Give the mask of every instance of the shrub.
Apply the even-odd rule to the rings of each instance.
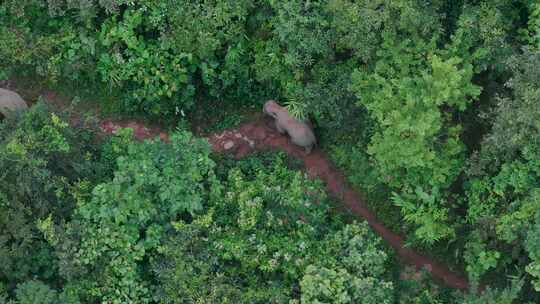
[[[63,276],[68,279],[69,291],[84,301],[110,301],[114,303],[128,301],[147,303],[152,299],[151,287],[143,270],[145,260],[150,253],[159,248],[163,233],[170,229],[170,222],[201,210],[209,192],[206,185],[212,190],[215,183],[212,169],[215,164],[207,157],[210,149],[205,141],[193,138],[189,133],[180,133],[171,135],[171,145],[160,141],[139,143],[129,142],[126,150],[120,152],[116,159],[117,164],[113,180],[99,184],[93,188],[91,197],[80,197],[72,220],[58,228],[60,232],[53,235],[49,240],[58,250],[58,255],[62,257],[60,270]],[[65,238],[68,244],[61,244]]]
[[[371,233],[365,223],[355,223],[339,228],[342,224],[336,219],[331,219],[325,197],[319,183],[307,180],[299,173],[285,169],[282,158],[274,157],[273,164],[259,169],[257,162],[249,161],[245,166],[245,170],[254,172],[254,176],[247,175],[234,168],[229,170],[227,179],[224,183],[224,197],[211,201],[207,209],[196,215],[192,221],[180,221],[175,224],[175,231],[160,250],[161,255],[154,258],[153,267],[159,280],[159,292],[161,300],[176,303],[201,299],[224,303],[283,302],[293,300],[307,302],[323,296],[316,277],[325,269],[329,273],[349,273],[339,280],[347,280],[341,303],[357,303],[359,290],[370,290],[367,300],[391,301],[393,286],[382,278],[386,275],[385,263],[387,256],[380,246],[380,240]]]
[[[20,117],[9,118],[0,123],[0,166],[2,173],[0,177],[0,229],[2,233],[0,240],[0,279],[11,290],[19,283],[36,278],[46,283],[58,280],[57,274],[58,262],[54,255],[53,249],[49,246],[36,226],[36,222],[44,219],[51,215],[58,219],[70,217],[75,204],[73,189],[80,180],[91,183],[102,178],[100,167],[96,162],[91,132],[82,130],[73,130],[57,115],[49,112],[43,103],[38,103]]]

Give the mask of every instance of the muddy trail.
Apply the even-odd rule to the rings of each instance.
[[[303,161],[304,167],[309,176],[320,179],[324,182],[329,193],[340,200],[351,213],[367,221],[374,231],[382,237],[390,246],[394,248],[402,261],[413,265],[418,269],[424,268],[436,278],[449,287],[461,289],[469,289],[469,284],[466,278],[451,271],[444,265],[435,261],[430,257],[422,255],[410,249],[404,247],[404,241],[402,237],[394,233],[379,222],[376,217],[367,207],[360,194],[351,188],[345,178],[319,149],[315,149],[311,154],[306,155],[302,148],[293,145],[287,137],[280,134],[271,127],[270,120],[260,119],[255,121],[243,124],[233,129],[227,130],[211,135],[207,138],[214,151],[220,153],[229,153],[238,159],[254,152],[275,149],[284,151],[290,155]],[[169,137],[157,127],[148,127],[135,121],[121,121],[105,120],[100,123],[100,129],[106,133],[114,133],[119,127],[131,127],[134,131],[134,137],[140,140],[158,136],[165,140]]]
[[[341,172],[334,166],[326,155],[317,148],[310,154],[306,155],[303,149],[293,145],[287,137],[278,133],[268,119],[258,119],[251,122],[245,123],[235,128],[219,132],[206,137],[216,153],[231,153],[237,160],[257,151],[272,150],[282,150],[290,155],[303,161],[304,168],[310,177],[319,178],[325,183],[328,193],[341,201],[346,209],[356,216],[367,221],[374,231],[382,237],[397,253],[402,262],[413,265],[418,269],[425,269],[435,278],[450,287],[460,289],[469,289],[469,282],[465,277],[450,270],[447,266],[440,263],[428,256],[422,255],[411,249],[405,247],[403,238],[382,225],[368,208],[361,195],[350,186]],[[97,120],[97,126],[101,132],[108,134],[114,134],[118,128],[132,128],[134,138],[141,140],[159,137],[163,140],[168,140],[168,134],[163,129],[156,125],[150,125],[139,120],[127,119],[104,119]],[[69,107],[69,102],[66,97],[49,90],[31,93],[44,97],[46,103],[56,110],[61,110]],[[70,119],[71,125],[80,126],[81,115],[89,109],[78,107],[78,111],[72,112]],[[14,89],[19,86],[9,82],[0,82],[0,86]]]

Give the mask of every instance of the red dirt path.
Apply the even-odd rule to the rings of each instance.
[[[292,144],[287,137],[283,136],[269,126],[268,122],[263,119],[243,124],[234,129],[228,130],[209,136],[208,140],[215,152],[234,154],[235,158],[241,158],[252,152],[270,149],[279,149],[303,161],[305,169],[311,177],[318,177],[325,183],[329,193],[341,200],[352,213],[366,220],[372,228],[378,234],[395,249],[399,257],[405,262],[413,265],[419,269],[424,268],[436,278],[442,281],[448,286],[460,289],[469,289],[469,284],[466,278],[451,271],[446,266],[435,261],[431,258],[404,247],[404,241],[402,237],[394,233],[385,227],[377,220],[375,215],[368,209],[361,196],[349,186],[344,177],[333,165],[323,153],[317,149],[307,156],[302,149]],[[169,137],[157,127],[148,127],[134,121],[126,121],[120,122],[108,120],[103,120],[100,125],[102,132],[113,133],[118,127],[130,127],[134,129],[134,136],[138,139],[144,139],[158,136],[165,140]]]
[[[403,238],[386,228],[377,220],[375,215],[367,207],[360,194],[351,188],[344,177],[320,150],[316,149],[309,155],[305,155],[302,149],[292,144],[287,137],[281,135],[271,127],[267,120],[257,120],[241,125],[235,129],[227,130],[207,137],[214,151],[222,153],[232,153],[237,159],[243,157],[252,152],[270,149],[279,149],[303,161],[305,169],[310,176],[319,178],[325,183],[329,193],[342,201],[347,209],[357,216],[366,220],[375,232],[379,234],[385,241],[395,249],[399,257],[405,262],[413,265],[418,269],[424,268],[436,278],[440,280],[450,287],[461,289],[469,289],[469,283],[466,278],[451,271],[444,265],[435,261],[430,257],[421,255],[413,250],[404,247],[404,242]],[[168,140],[168,135],[157,126],[150,126],[135,120],[116,120],[104,119],[99,122],[100,130],[105,133],[112,134],[120,127],[124,128],[128,127],[134,129],[134,137],[139,140],[151,138],[158,136],[163,140]],[[32,94],[25,90],[28,95],[42,95],[53,108],[59,109],[67,107],[69,103],[67,99],[53,91],[47,90],[41,93],[39,89]],[[15,90],[18,86],[10,81],[0,81],[0,86]],[[72,117],[71,123],[76,125],[80,117]],[[88,109],[80,108],[83,113]]]

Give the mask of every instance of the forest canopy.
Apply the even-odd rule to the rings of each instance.
[[[135,142],[128,129],[102,139],[92,130],[69,126],[69,118],[52,110],[43,102],[36,102],[28,112],[2,120],[0,129],[0,303],[328,303],[539,303],[540,295],[540,3],[532,0],[326,0],[322,1],[226,0],[185,1],[181,0],[5,0],[0,3],[0,80],[32,81],[51,88],[64,88],[78,96],[100,97],[102,108],[116,114],[141,116],[154,121],[181,122],[168,143],[158,140]],[[450,291],[423,280],[401,283],[401,264],[365,222],[348,218],[339,212],[319,181],[308,179],[291,159],[279,153],[259,154],[238,162],[212,153],[208,142],[189,131],[199,111],[221,118],[225,108],[237,110],[223,125],[233,122],[242,110],[256,108],[258,113],[267,99],[279,100],[295,118],[313,120],[321,148],[366,198],[371,209],[385,225],[406,238],[409,247],[432,254],[455,271],[466,273],[472,287],[467,291]]]

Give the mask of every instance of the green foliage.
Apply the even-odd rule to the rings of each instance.
[[[511,282],[511,286],[500,290],[494,289],[488,287],[481,295],[475,294],[474,293],[466,294],[457,298],[461,303],[468,304],[511,304],[516,303],[516,300],[519,301],[519,293],[522,288],[524,284],[523,280],[514,278]],[[524,301],[519,303],[525,303]]]
[[[488,71],[492,73],[492,77],[504,72],[506,59],[515,52],[516,34],[519,28],[521,22],[519,17],[522,1],[491,0],[493,1],[465,1],[461,8],[462,12],[457,18],[455,32],[452,33],[451,40],[448,46],[448,53],[463,59],[466,62],[471,62],[474,66],[475,72]]]
[[[10,1],[3,1],[0,7],[0,43],[0,72],[5,76],[9,76],[13,71],[17,71],[17,67],[22,70],[31,69],[33,73],[36,73],[41,76],[46,76],[54,74],[48,62],[48,58],[52,57],[56,50],[61,44],[61,39],[62,35],[57,32],[53,33],[47,31],[48,26],[42,22],[48,19],[46,12],[43,8],[41,1]],[[42,21],[37,23],[41,26],[31,31],[31,19]]]
[[[354,95],[347,90],[351,83],[351,75],[358,67],[370,69],[381,59],[377,52],[384,47],[387,33],[396,33],[398,41],[418,43],[422,39],[430,40],[433,36],[442,45],[451,37],[454,42],[447,59],[457,57],[486,68],[488,62],[499,62],[509,54],[509,36],[518,20],[519,7],[502,0],[458,3],[452,5],[456,14],[444,19],[444,1],[434,1],[428,4],[417,1],[357,1],[329,0],[320,2],[255,0],[229,1],[210,0],[195,3],[191,1],[110,1],[8,0],[0,8],[2,30],[0,38],[0,59],[6,75],[23,67],[27,72],[39,74],[53,81],[68,81],[88,85],[89,81],[97,88],[109,87],[122,98],[116,106],[117,110],[172,116],[191,108],[199,98],[211,98],[234,104],[248,103],[265,98],[277,98],[290,105],[291,112],[298,117],[313,116],[318,123],[327,127],[343,126],[353,121]],[[443,36],[443,21],[455,25]]]
[[[429,193],[422,190],[419,186],[415,191],[414,195],[407,194],[403,194],[403,197],[394,192],[392,199],[396,206],[400,207],[406,222],[413,224],[419,227],[415,231],[415,240],[431,245],[437,241],[444,238],[455,238],[455,232],[453,228],[449,223],[448,208],[442,208],[439,206],[445,206],[444,202],[436,201],[441,198],[437,188],[435,188]]]
[[[0,5],[0,22],[2,26],[0,49],[2,72],[7,75],[22,68],[29,73],[36,73],[53,82],[70,82],[102,89],[106,87],[120,96],[120,101],[114,108],[127,112],[143,112],[148,114],[173,116],[192,107],[197,93],[201,96],[211,95],[216,98],[241,99],[235,103],[245,101],[258,94],[250,77],[245,24],[249,10],[253,5],[252,1],[235,2],[211,1],[197,4],[187,1],[180,3],[176,1],[139,1],[135,2],[117,1],[28,1],[22,3],[16,9],[13,0]],[[20,14],[15,17],[14,10]]]
[[[267,1],[268,5],[267,10],[273,13],[265,16],[256,37],[260,38],[254,42],[254,53],[255,61],[253,67],[256,79],[266,85],[276,86],[295,117],[306,117],[311,114],[320,125],[330,128],[341,126],[354,122],[354,96],[347,89],[351,82],[351,74],[357,66],[366,63],[371,63],[380,44],[382,31],[385,23],[393,24],[393,14],[399,14],[399,6],[390,1],[359,1],[353,2],[336,0],[317,2],[293,1]]]
[[[522,33],[525,37],[525,39],[531,47],[536,49],[540,49],[540,5],[537,1],[527,0],[529,13],[528,17],[527,28],[523,29]]]
[[[194,138],[188,133],[179,133],[171,136],[171,145],[160,141],[139,143],[129,142],[125,154],[117,156],[117,167],[112,181],[100,184],[93,189],[91,198],[82,198],[78,201],[73,220],[64,227],[65,232],[58,235],[70,239],[69,246],[61,245],[61,238],[54,242],[61,255],[70,260],[63,260],[61,270],[66,277],[73,278],[68,285],[81,299],[98,299],[114,303],[133,301],[140,303],[147,303],[151,301],[151,290],[143,272],[141,262],[147,254],[159,246],[163,234],[170,226],[170,222],[187,213],[189,214],[201,209],[206,196],[206,183],[211,187],[215,182],[212,171],[213,163],[208,157],[209,147],[206,142]]]
[[[479,88],[471,83],[473,72],[473,66],[457,57],[446,58],[437,54],[437,34],[428,40],[419,37],[415,40],[409,39],[401,40],[396,32],[389,32],[384,35],[383,45],[378,54],[380,58],[371,74],[358,69],[353,76],[354,85],[350,88],[357,94],[360,104],[364,105],[379,126],[372,138],[367,152],[373,156],[382,179],[387,184],[400,190],[407,199],[398,201],[405,219],[419,226],[415,235],[423,242],[430,243],[454,235],[452,228],[447,225],[448,213],[445,203],[444,193],[438,190],[448,188],[460,173],[464,160],[464,149],[459,137],[461,127],[453,121],[452,114],[462,112],[480,92]],[[419,194],[426,192],[421,189],[432,189],[430,199]]]
[[[190,123],[194,132],[198,135],[204,135],[218,132],[223,130],[232,128],[237,126],[244,122],[253,120],[256,117],[262,115],[261,106],[260,104],[255,104],[241,108],[236,105],[215,100],[206,100],[197,104],[194,109],[188,114]]]
[[[538,79],[540,79],[540,73],[537,68],[540,61],[540,52],[524,48],[523,54],[513,56],[507,60],[508,69],[513,74],[511,79],[505,85],[512,90],[511,96],[499,98],[497,107],[491,115],[494,119],[492,131],[485,139],[482,152],[478,160],[480,167],[474,167],[475,172],[485,169],[488,163],[495,163],[498,167],[501,162],[515,159],[521,152],[534,153],[535,149],[529,145],[535,144],[540,128],[538,102]]]
[[[28,281],[17,286],[16,295],[17,301],[14,303],[19,304],[52,304],[57,303],[58,299],[57,293],[44,283],[37,281]]]
[[[495,267],[517,275],[516,270],[526,270],[532,277],[524,277],[525,283],[529,282],[538,290],[538,279],[537,228],[540,199],[539,187],[540,183],[540,145],[539,103],[540,93],[538,85],[540,80],[537,68],[540,58],[539,52],[525,49],[524,53],[508,59],[508,67],[514,74],[506,85],[512,90],[510,95],[499,98],[499,103],[492,113],[493,125],[491,133],[484,138],[480,151],[471,160],[468,172],[470,178],[467,191],[468,203],[467,221],[473,225],[476,232],[469,242],[468,246],[473,254],[469,259],[470,276],[479,276],[489,268]],[[523,249],[529,257],[524,258],[516,254],[501,256],[502,263],[496,263],[493,253],[510,247],[516,252]]]
[[[128,9],[123,14],[122,22],[117,21],[114,17],[107,20],[101,27],[99,35],[99,42],[106,48],[115,52],[108,52],[100,55],[97,65],[97,70],[101,76],[103,82],[108,83],[112,86],[128,92],[124,98],[124,108],[128,109],[132,108],[153,114],[170,114],[176,107],[189,108],[193,102],[194,87],[189,77],[195,67],[192,63],[192,55],[187,53],[174,54],[169,51],[170,46],[140,39],[136,33],[139,28],[152,25],[152,16],[147,21],[144,12],[148,8],[144,6],[137,10]],[[167,103],[161,99],[167,99]]]
[[[487,282],[492,288],[480,297],[456,297],[464,302],[538,302],[540,275],[539,227],[540,187],[539,32],[538,1],[479,0],[441,1],[342,0],[310,1],[243,0],[239,1],[7,0],[0,2],[0,79],[32,75],[55,85],[79,88],[93,97],[107,96],[104,107],[121,112],[142,113],[160,120],[180,115],[198,128],[213,130],[233,125],[259,109],[264,99],[279,99],[295,117],[314,119],[322,145],[355,185],[362,189],[378,216],[393,229],[404,233],[413,244],[425,246],[467,271],[473,283]],[[72,129],[39,106],[22,117],[4,122],[0,128],[0,277],[3,301],[17,300],[18,283],[22,295],[40,294],[46,300],[53,285],[59,302],[172,302],[207,301],[236,303],[240,297],[247,302],[386,302],[395,293],[382,269],[385,257],[380,248],[364,244],[365,239],[377,243],[362,224],[346,224],[331,218],[320,186],[285,168],[285,160],[268,156],[232,165],[214,167],[207,145],[185,133],[175,135],[172,146],[159,142],[133,144],[129,130],[102,142],[99,150],[91,133]],[[446,302],[431,290],[412,294],[409,302]],[[507,280],[506,275],[523,276],[520,284]],[[371,263],[369,272],[354,267]],[[303,206],[312,199],[321,205]],[[369,288],[369,296],[358,294]]]
[[[534,277],[534,288],[538,293],[540,290],[540,241],[539,237],[540,227],[540,212],[538,208],[535,217],[534,224],[527,233],[525,241],[525,248],[528,253],[531,263],[526,266],[526,270],[530,275]],[[536,194],[536,203],[540,202],[540,196],[538,192]]]
[[[0,176],[0,231],[0,279],[11,290],[19,283],[31,279],[38,279],[47,282],[57,279],[58,262],[53,253],[52,249],[43,238],[35,223],[53,214],[55,218],[66,218],[70,216],[75,202],[73,190],[77,183],[81,181],[91,183],[101,178],[100,165],[95,162],[91,133],[87,131],[70,129],[57,115],[48,112],[43,103],[39,103],[20,117],[7,119],[0,124],[0,166],[2,174]]]
[[[114,173],[117,168],[117,157],[128,155],[128,149],[133,140],[133,129],[129,128],[121,128],[116,131],[115,135],[108,138],[103,142],[101,148],[100,161],[108,170],[109,176],[114,176]]]
[[[252,59],[249,48],[247,21],[255,6],[256,2],[247,0],[237,1],[218,1],[212,0],[195,3],[191,1],[170,1],[167,7],[171,30],[164,35],[165,42],[178,50],[193,55],[198,69],[198,75],[205,87],[205,91],[214,98],[220,99],[227,98],[233,103],[238,103],[235,99],[245,100],[258,94],[253,91],[256,87],[252,79],[249,66]]]
[[[312,303],[316,299],[323,299],[325,293],[332,293],[332,289],[321,292],[320,285],[329,284],[344,289],[339,303],[357,303],[360,290],[369,288],[370,292],[364,303],[388,302],[392,297],[392,283],[384,281],[386,254],[380,247],[380,240],[369,231],[366,224],[351,224],[343,226],[337,218],[330,218],[325,196],[319,183],[307,180],[300,173],[285,169],[282,157],[272,157],[272,165],[261,167],[260,163],[248,160],[242,167],[245,173],[235,168],[229,170],[224,186],[224,197],[213,201],[204,212],[198,213],[191,222],[181,221],[174,224],[176,232],[170,236],[165,246],[160,247],[161,256],[154,260],[154,268],[160,283],[160,296],[163,302],[178,303],[193,302],[202,299],[213,302],[232,303],[281,303],[294,298],[293,303]],[[327,283],[325,275],[345,274],[341,282]]]
[[[401,212],[391,204],[388,203],[388,199],[391,193],[391,189],[386,185],[381,182],[380,176],[375,165],[370,159],[364,148],[359,143],[357,146],[347,141],[343,141],[338,144],[332,145],[329,153],[333,161],[344,173],[348,180],[353,186],[361,191],[366,198],[366,202],[371,210],[377,215],[377,219],[383,223],[388,228],[397,232],[403,229]]]
[[[498,259],[501,257],[500,252],[493,250],[487,250],[486,245],[482,243],[480,235],[477,233],[473,233],[471,236],[471,240],[467,243],[465,249],[466,249],[464,258],[467,264],[466,269],[472,284],[478,284],[481,276],[485,274],[489,270],[497,266]]]
[[[336,260],[329,263],[334,268],[326,268],[329,261],[325,261],[325,265],[319,266],[309,265],[300,283],[302,293],[301,298],[301,303],[392,303],[393,283],[381,281],[375,278],[383,277],[385,270],[383,265],[387,255],[377,249],[378,241],[369,245],[367,226],[364,224],[360,226],[349,225],[333,237],[326,245],[337,253],[335,257],[342,260],[340,267],[333,266],[340,263]]]
[[[381,61],[381,66],[375,74],[367,75],[359,71],[355,76],[357,86],[352,88],[359,93],[360,102],[367,107],[373,117],[380,124],[380,131],[373,135],[368,150],[375,158],[382,173],[390,185],[406,188],[411,185],[446,187],[455,179],[462,163],[460,159],[463,149],[459,139],[459,125],[449,126],[451,117],[442,111],[442,107],[452,107],[461,112],[470,101],[469,96],[473,97],[479,95],[479,89],[470,83],[472,72],[470,65],[462,69],[458,69],[459,59],[442,60],[437,56],[432,56],[429,62],[420,62],[411,55],[407,56],[407,49],[419,51],[412,46],[407,46],[405,41],[401,46],[388,46],[388,56],[394,52],[399,52],[402,58],[396,59],[397,67],[387,65],[387,61]],[[416,76],[408,75],[408,71],[417,69],[424,64],[430,64],[427,70]],[[386,77],[395,74],[400,75],[392,79]],[[407,145],[402,144],[403,140],[407,140]],[[430,50],[423,50],[427,55]],[[388,37],[389,41],[397,39]],[[441,141],[441,136],[447,140]]]
[[[333,44],[333,37],[337,36],[333,23],[334,18],[328,2],[283,1],[268,1],[268,7],[274,14],[267,16],[260,33],[263,38],[255,42],[255,59],[254,68],[256,79],[267,84],[276,85],[287,102],[293,105],[291,108],[297,117],[306,117],[305,109],[309,107],[311,113],[324,124],[331,125],[333,120],[342,121],[344,114],[340,111],[334,111],[338,105],[347,105],[351,100],[351,96],[343,89],[347,85],[351,67],[346,61],[336,60],[337,52]],[[304,107],[293,106],[299,103],[306,104]],[[334,63],[333,67],[330,62]]]
[[[320,182],[307,179],[304,173],[288,169],[283,154],[242,162],[237,168],[223,167],[216,171],[227,175],[214,175],[214,163],[209,157],[210,147],[204,140],[193,138],[188,132],[172,134],[170,144],[158,140],[139,143],[129,140],[132,132],[121,129],[118,135],[105,141],[102,151],[97,151],[92,159],[101,161],[97,168],[115,175],[98,179],[73,180],[63,197],[53,196],[47,203],[47,212],[26,224],[33,234],[24,230],[48,251],[43,266],[48,265],[49,277],[41,270],[37,274],[60,288],[57,292],[41,282],[30,281],[28,275],[19,279],[24,283],[12,287],[14,303],[85,303],[94,302],[181,303],[200,301],[260,303],[293,301],[307,303],[326,297],[319,286],[326,283],[320,270],[344,275],[340,303],[363,303],[390,302],[393,297],[393,286],[387,272],[387,253],[382,249],[381,242],[368,228],[366,223],[344,224],[341,218],[332,214]],[[46,135],[50,145],[42,144],[33,148],[40,152],[56,148],[55,154],[69,152],[81,144],[60,135],[74,132],[58,118],[37,107],[27,114],[33,119],[32,132]],[[5,149],[31,156],[27,146],[14,144],[12,139]],[[69,212],[53,212],[52,204],[58,204],[63,199],[70,203]],[[44,122],[39,122],[34,112],[39,110]],[[369,289],[369,295],[360,297],[359,291]],[[35,240],[30,246],[35,251],[37,245]],[[13,257],[16,262],[25,261],[19,257]],[[73,159],[65,159],[68,167]]]

